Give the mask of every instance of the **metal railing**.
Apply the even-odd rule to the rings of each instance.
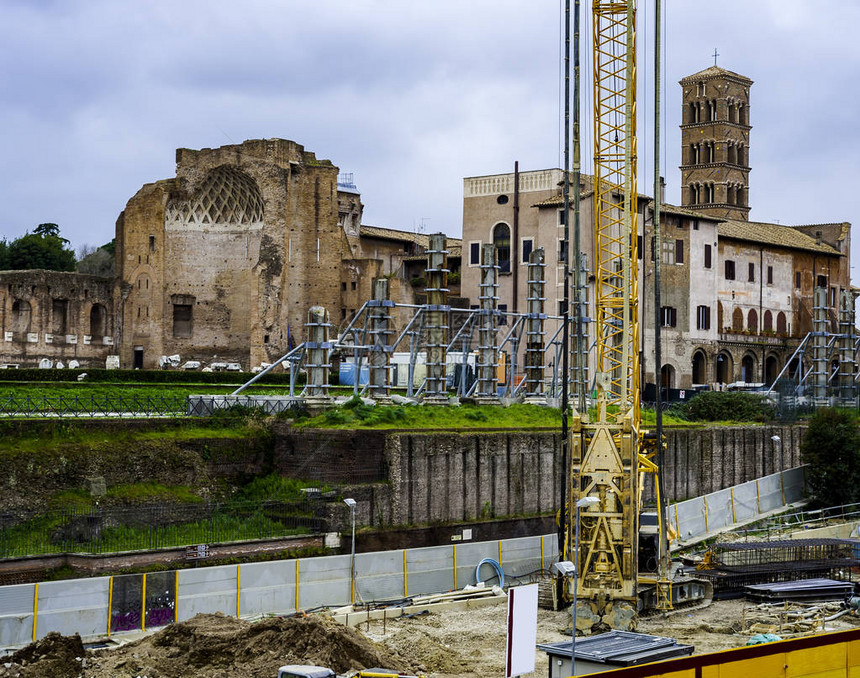
[[[253,502],[202,502],[194,504],[147,504],[139,506],[78,509],[74,508],[38,513],[0,513],[0,557],[18,557],[72,552],[95,554],[177,547],[200,544],[284,537],[294,534],[326,531],[327,520],[315,514],[315,508],[322,504],[305,501],[257,501]]]
[[[162,416],[167,417],[186,416],[186,396],[149,396],[133,395],[73,396],[27,396],[9,395],[0,397],[0,417],[49,418],[53,417],[76,418]]]

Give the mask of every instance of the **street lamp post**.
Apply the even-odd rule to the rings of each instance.
[[[780,436],[776,435],[772,435],[771,440],[776,444],[778,449],[779,465],[779,470],[781,473],[784,469],[784,466],[782,450],[782,442]]]
[[[345,498],[344,503],[350,508],[351,518],[351,563],[350,572],[351,594],[351,604],[354,605],[355,601],[355,513],[356,501],[352,498]]]

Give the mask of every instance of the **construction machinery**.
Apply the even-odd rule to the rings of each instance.
[[[593,51],[594,218],[594,340],[596,344],[596,361],[593,382],[597,399],[590,409],[583,407],[584,396],[575,401],[568,433],[569,482],[566,493],[563,555],[574,563],[577,576],[567,580],[567,596],[577,602],[574,616],[581,631],[593,627],[632,628],[638,610],[645,605],[667,612],[680,597],[708,598],[707,587],[700,582],[670,580],[666,529],[657,482],[658,512],[642,535],[652,553],[639,558],[640,520],[644,474],[658,474],[655,457],[663,441],[642,431],[639,379],[639,275],[637,263],[636,20],[635,1],[605,2],[594,0],[592,7]],[[574,343],[590,341],[585,331],[574,334]],[[640,564],[651,571],[640,573]],[[584,379],[574,381],[582,389]]]

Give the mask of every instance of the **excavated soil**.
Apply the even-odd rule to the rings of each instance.
[[[505,657],[506,605],[497,605],[473,610],[461,610],[362,624],[356,630],[319,615],[302,618],[268,618],[252,623],[221,615],[202,615],[114,649],[85,652],[79,637],[64,637],[54,633],[0,661],[0,678],[217,678],[275,678],[279,666],[286,664],[315,664],[329,667],[341,674],[363,668],[380,667],[437,678],[503,675]],[[673,637],[682,643],[694,645],[696,654],[743,646],[750,636],[740,631],[745,601],[719,601],[707,608],[639,620],[638,632]],[[568,639],[562,632],[570,627],[568,612],[538,611],[537,643],[550,643]],[[846,616],[827,626],[830,631],[856,627],[859,619]],[[535,676],[547,674],[547,655],[536,652]]]

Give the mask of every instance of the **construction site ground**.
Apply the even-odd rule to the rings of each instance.
[[[295,663],[324,665],[341,674],[362,668],[381,667],[438,677],[503,675],[507,608],[501,604],[474,609],[451,610],[413,617],[363,623],[354,629],[319,615],[297,618],[267,618],[252,622],[219,615],[201,615],[114,648],[99,650],[85,650],[79,639],[52,634],[0,661],[0,677],[39,678],[166,678],[175,677],[274,678],[280,665]],[[742,631],[742,619],[749,621],[748,602],[734,600],[714,602],[710,607],[641,619],[637,631],[676,638],[679,642],[694,645],[696,654],[743,646],[751,635]],[[541,644],[569,639],[563,632],[569,625],[568,612],[539,609],[537,641]],[[860,619],[845,615],[827,625],[828,632],[860,626]],[[543,652],[536,652],[535,676],[547,675],[547,658]]]

